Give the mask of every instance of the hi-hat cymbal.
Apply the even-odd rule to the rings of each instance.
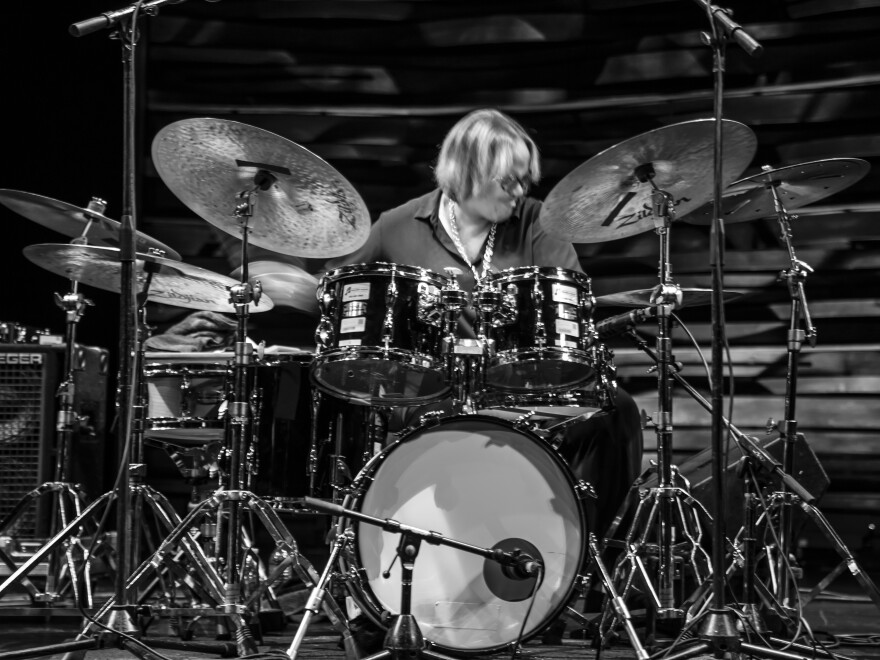
[[[319,315],[319,309],[316,294],[319,279],[298,267],[287,263],[269,260],[249,262],[248,269],[250,279],[258,279],[262,287],[262,291],[269,296],[277,307],[289,307],[313,315]],[[234,278],[240,278],[241,269],[237,268],[230,276]]]
[[[595,297],[598,306],[644,307],[653,304],[651,299],[656,289],[640,289],[604,295]],[[697,288],[681,288],[682,301],[678,308],[707,305],[711,303],[712,290]],[[730,290],[723,290],[723,300],[727,302],[745,295],[748,291]]]
[[[856,158],[831,158],[772,169],[734,182],[722,194],[722,217],[725,223],[735,223],[761,219],[775,214],[775,201],[771,189],[775,188],[786,211],[797,209],[834,194],[854,184],[865,176],[871,167],[867,161]],[[710,202],[680,219],[688,223],[700,225],[711,225],[714,203]]]
[[[80,237],[88,226],[86,237],[89,244],[112,247],[119,247],[120,231],[121,223],[89,208],[81,208],[65,202],[23,191],[3,189],[0,192],[0,203],[26,218],[71,238]],[[146,253],[151,249],[161,251],[166,259],[181,260],[181,255],[170,247],[138,230],[135,240],[137,252]]]
[[[186,308],[218,312],[235,313],[235,308],[229,301],[228,287],[237,284],[235,280],[192,265],[151,255],[137,254],[135,262],[135,274],[138,292],[142,292],[145,285],[149,268],[153,273],[147,297],[149,301]],[[119,293],[121,284],[121,266],[118,249],[107,247],[60,244],[36,244],[23,248],[24,256],[40,267],[72,280],[101,289]],[[249,306],[249,312],[262,312],[273,308],[273,302],[266,296],[262,296],[258,305]]]
[[[653,183],[661,190],[671,194],[678,218],[702,206],[713,194],[714,119],[700,119],[659,128],[629,139],[596,155],[565,176],[549,193],[540,212],[540,220],[545,229],[555,237],[572,242],[602,242],[631,236],[654,228],[652,209],[652,185],[644,177],[653,170]],[[755,153],[757,141],[751,129],[736,121],[722,120],[723,145],[722,182],[724,188],[744,171]]]
[[[249,223],[249,243],[283,254],[325,258],[345,255],[362,246],[367,239],[371,222],[365,203],[348,181],[324,160],[301,146],[273,133],[238,122],[208,118],[180,120],[163,128],[156,136],[152,145],[153,161],[163,181],[184,204],[206,221],[232,235],[240,236],[240,221],[233,213],[241,201],[240,194],[261,185],[265,187],[251,197],[255,200]]]

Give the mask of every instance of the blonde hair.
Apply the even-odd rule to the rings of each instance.
[[[533,184],[540,180],[539,152],[535,143],[519,123],[504,113],[493,109],[480,109],[470,113],[458,121],[447,134],[442,144],[435,169],[435,178],[440,189],[454,200],[460,201],[472,196],[477,189],[494,178],[508,174],[512,170],[515,151],[520,144],[525,145],[530,155],[528,171],[528,177]]]

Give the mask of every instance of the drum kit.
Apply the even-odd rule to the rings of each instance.
[[[657,321],[657,392],[658,486],[644,497],[627,538],[635,545],[655,543],[659,561],[657,599],[659,617],[678,614],[671,555],[682,543],[668,530],[692,525],[675,514],[684,492],[672,464],[672,380],[678,380],[670,343],[675,309],[709,303],[711,291],[678,287],[672,276],[669,235],[677,222],[704,224],[711,208],[712,120],[696,120],[657,129],[610,147],[566,175],[546,197],[539,220],[548,232],[570,242],[604,242],[654,230],[660,239],[658,286],[594,297],[589,276],[557,267],[523,266],[491,274],[473,293],[459,289],[454,268],[438,274],[415,265],[388,263],[354,264],[314,276],[291,266],[247,259],[251,243],[288,256],[328,258],[348,254],[366,242],[371,220],[361,196],[333,167],[304,148],[268,131],[232,121],[190,118],[165,126],[154,139],[152,153],[157,172],[175,195],[198,216],[241,241],[241,266],[233,279],[184,263],[173,249],[138,233],[135,284],[141,313],[133,463],[141,462],[144,442],[208,457],[220,485],[180,518],[135,469],[133,487],[164,525],[164,537],[125,579],[128,594],[166,593],[156,612],[168,616],[217,616],[233,629],[240,656],[257,652],[247,624],[282,575],[294,572],[313,593],[288,655],[295,659],[311,618],[323,611],[342,634],[348,656],[360,658],[346,612],[327,582],[343,584],[348,602],[392,636],[415,624],[431,648],[468,655],[514,647],[547,627],[588,584],[587,567],[595,569],[640,658],[646,658],[623,602],[640,564],[629,552],[610,575],[588,525],[584,504],[591,487],[575,478],[555,443],[566,423],[614,411],[616,379],[612,352],[604,341],[650,319]],[[855,184],[868,171],[866,162],[849,157],[772,169],[738,180],[755,153],[756,136],[742,124],[724,120],[723,218],[730,223],[777,216],[793,263],[789,280],[801,311],[807,312],[802,282],[808,267],[793,254],[789,212]],[[85,209],[22,191],[1,190],[0,203],[27,218],[75,239],[69,244],[39,244],[23,249],[28,260],[71,281],[72,293],[63,298],[70,347],[86,304],[78,284],[120,292],[119,223],[104,215],[105,204],[95,198]],[[147,353],[143,346],[147,301],[237,316],[234,350],[230,353]],[[247,341],[248,315],[277,305],[317,315],[316,349],[276,355]],[[330,513],[335,516],[330,559],[321,576],[299,550],[280,513]],[[451,414],[428,413],[388,441],[389,419],[395,411],[451,401]],[[266,528],[274,544],[275,566],[265,569],[247,523],[253,517]],[[42,557],[76,533],[78,517],[43,548]],[[458,323],[464,313],[475,313],[475,339],[458,336]],[[306,450],[291,451],[290,426],[302,435],[306,417]],[[596,323],[597,307],[635,308]],[[0,586],[0,596],[32,566],[31,562]],[[112,598],[97,612],[98,619],[117,605]],[[647,531],[660,520],[656,541]],[[742,294],[726,290],[726,301]]]

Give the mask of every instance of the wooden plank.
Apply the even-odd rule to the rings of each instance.
[[[876,376],[827,376],[819,378],[806,378],[799,374],[797,385],[798,394],[880,394],[880,377]],[[758,378],[757,382],[774,394],[784,394],[786,390],[786,378]]]
[[[797,409],[799,428],[804,434],[817,430],[876,430],[880,417],[880,396],[846,397],[822,397],[811,395],[799,397]],[[743,429],[764,427],[768,419],[780,419],[784,410],[783,401],[776,397],[762,397],[748,395],[735,398],[734,423]],[[674,425],[681,427],[708,427],[712,418],[699,404],[688,399],[682,399],[674,402]],[[657,406],[656,400],[638,394],[635,398],[638,406],[653,416]]]

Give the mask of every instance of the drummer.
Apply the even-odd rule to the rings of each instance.
[[[517,121],[494,108],[473,111],[457,122],[443,139],[435,169],[436,189],[381,214],[372,227],[366,243],[354,253],[327,262],[327,270],[350,264],[385,262],[421,267],[442,275],[448,266],[460,269],[459,287],[469,292],[490,273],[521,266],[549,266],[583,272],[573,245],[546,234],[538,220],[541,202],[526,195],[541,178],[539,151],[534,141]],[[599,499],[586,501],[589,529],[603,536],[641,468],[642,436],[639,411],[630,396],[618,388],[614,411],[568,426],[561,450],[577,478],[589,482],[596,490]],[[476,337],[470,322],[474,317],[473,312],[461,314],[460,329],[463,337]],[[416,419],[427,410],[420,407],[403,424]],[[451,411],[448,401],[438,405]]]

